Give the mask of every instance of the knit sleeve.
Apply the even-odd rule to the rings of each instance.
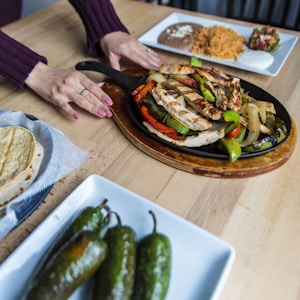
[[[103,55],[102,51],[100,48],[99,42],[103,36],[109,33],[117,31],[128,32],[127,28],[124,26],[116,13],[114,8],[110,0],[69,0],[81,18],[86,30],[87,38],[87,45],[89,53],[95,55]]]
[[[0,75],[1,75],[16,85],[20,88],[24,88],[24,83],[29,74],[38,62],[42,62],[47,63],[46,58],[36,53],[7,35],[0,29]]]

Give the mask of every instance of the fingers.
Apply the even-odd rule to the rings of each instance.
[[[108,105],[112,105],[112,100],[100,89],[102,88],[97,87],[98,91],[94,92],[85,88],[81,91],[85,91],[83,93],[79,93],[73,96],[73,102],[77,104],[78,106],[91,113],[99,117],[108,117],[108,118],[112,116],[112,114],[108,106]]]
[[[79,119],[80,115],[72,106],[74,104],[92,114],[101,118],[106,117],[111,118],[112,114],[109,108],[113,103],[111,99],[101,88],[101,86],[95,83],[84,74],[78,71],[51,68],[39,62],[26,79],[26,84],[40,96],[49,102],[54,104],[64,113],[74,119]]]
[[[154,51],[143,45],[139,41],[128,34],[123,32],[113,32],[106,35],[101,39],[100,44],[101,48],[105,54],[109,59],[112,67],[119,70],[120,66],[119,62],[122,57],[126,58],[139,65],[146,69],[153,69],[158,70],[163,62],[163,57]]]
[[[142,46],[140,52],[141,50],[141,59],[140,64],[145,68],[149,69],[153,69],[158,70],[162,64],[163,62],[163,58],[157,53],[151,49],[147,47]]]

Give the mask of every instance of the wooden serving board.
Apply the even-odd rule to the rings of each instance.
[[[297,137],[297,133],[294,121],[292,119],[292,126],[290,134],[286,141],[276,149],[265,154],[249,158],[240,159],[233,163],[226,160],[207,158],[189,154],[175,150],[152,138],[136,126],[128,114],[125,104],[126,91],[119,86],[112,80],[107,80],[103,88],[112,98],[114,102],[112,109],[114,119],[117,124],[126,137],[139,149],[154,158],[166,164],[178,169],[195,174],[204,176],[222,178],[237,178],[250,177],[271,171],[281,166],[289,159],[295,147]],[[134,70],[134,76],[144,75],[142,71]],[[131,70],[127,70],[127,73],[133,74]]]

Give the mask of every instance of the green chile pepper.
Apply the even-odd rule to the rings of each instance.
[[[156,299],[161,300],[165,299],[168,290],[171,270],[171,245],[167,236],[156,232],[156,219],[153,212],[149,211],[153,218],[154,226],[152,234],[148,235],[141,240],[138,247],[136,278],[133,299],[138,300]]]
[[[219,142],[219,147],[222,151],[226,151],[228,153],[230,162],[234,162],[240,157],[242,153],[240,144],[238,140],[234,138],[227,137],[223,137]]]
[[[75,234],[81,231],[85,230],[94,231],[99,234],[101,229],[104,225],[104,216],[102,212],[102,209],[109,211],[109,207],[106,205],[108,201],[106,198],[99,206],[95,207],[87,207],[83,209],[67,227],[58,238],[56,242],[52,245],[48,252],[45,256],[41,266],[51,258],[51,256],[55,254],[62,245],[66,242]]]
[[[107,247],[105,242],[100,237],[98,233],[90,231],[82,231],[75,235],[66,243],[60,248],[56,254],[52,256],[43,269],[33,280],[30,290],[27,296],[27,300],[38,300],[42,299],[47,300],[66,300],[76,289],[93,275],[104,260],[107,252]]]
[[[228,110],[224,112],[223,112],[222,116],[223,116],[224,121],[230,123],[226,129],[225,130],[225,134],[227,134],[238,126],[240,122],[240,115],[236,112],[232,110]]]
[[[100,299],[128,300],[130,299],[133,291],[136,259],[136,239],[135,232],[130,227],[122,225],[119,215],[114,212],[112,212],[117,218],[117,225],[108,229],[104,238],[108,246],[108,254],[104,262],[95,274],[95,282],[93,294],[93,299],[102,300]]]

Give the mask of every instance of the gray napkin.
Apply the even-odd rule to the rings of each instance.
[[[14,112],[6,110],[0,110],[0,126],[18,125],[27,128],[35,134],[36,140],[44,147],[44,157],[40,169],[39,174],[33,184],[20,195],[12,201],[6,206],[6,214],[0,220],[0,240],[12,230],[18,223],[18,222],[15,212],[16,207],[19,205],[29,197],[34,195],[50,186],[82,164],[88,156],[88,152],[81,149],[74,145],[63,133],[40,120],[35,120],[22,112]]]

